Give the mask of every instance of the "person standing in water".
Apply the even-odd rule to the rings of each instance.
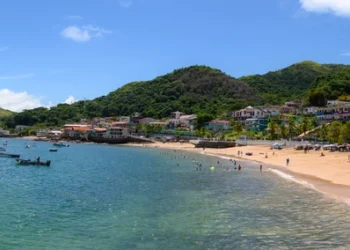
[[[260,171],[262,171],[262,163],[260,166]]]
[[[289,166],[290,159],[288,157],[286,160],[286,165]]]
[[[241,165],[238,166],[238,171],[241,171]]]

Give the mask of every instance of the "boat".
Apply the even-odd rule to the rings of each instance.
[[[21,159],[16,159],[16,161],[18,165],[27,166],[31,165],[36,166],[45,166],[49,167],[51,163],[51,161],[48,161],[50,160],[44,162],[38,161],[25,160]]]
[[[0,152],[2,152],[6,151],[6,149],[1,147],[0,148]]]
[[[51,149],[50,147],[49,152],[57,152],[59,150],[52,148]]]
[[[20,154],[14,154],[8,153],[0,152],[0,157],[15,158],[19,158],[20,156]]]
[[[64,141],[60,141],[55,143],[54,142],[53,146],[58,147],[70,147],[70,145],[66,143],[62,142]]]

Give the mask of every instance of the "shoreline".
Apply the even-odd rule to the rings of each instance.
[[[281,150],[270,150],[270,148],[265,146],[248,146],[223,149],[212,149],[206,148],[204,151],[200,148],[195,148],[192,144],[186,143],[166,143],[140,144],[130,143],[123,146],[139,147],[178,150],[227,159],[233,159],[247,161],[262,165],[274,174],[283,179],[294,182],[312,189],[326,196],[343,202],[350,205],[350,178],[346,178],[350,173],[350,163],[346,161],[348,169],[342,165],[335,169],[332,169],[333,165],[327,165],[327,162],[331,161],[335,158],[342,156],[347,159],[348,154],[338,152],[332,153],[325,151],[326,156],[334,153],[333,157],[328,158],[319,156],[320,152],[310,152],[306,154],[302,151],[297,151],[293,148],[289,148]],[[315,166],[319,163],[318,157],[323,162],[327,169],[326,173],[315,173]],[[291,166],[287,167],[282,164],[278,164],[279,162],[285,155],[291,156]],[[235,153],[239,150],[246,152],[257,151],[262,151],[258,154],[253,154],[253,156],[246,156],[240,157]],[[298,158],[308,158],[309,163],[300,166]],[[328,172],[336,169],[335,174],[326,176]],[[305,170],[306,166],[309,166],[313,164],[313,168]],[[266,152],[268,153],[268,158],[258,159],[265,156]],[[295,158],[297,158],[296,163],[292,163]],[[320,178],[320,176],[324,176],[329,178]],[[337,175],[339,178],[332,178]],[[318,172],[322,172],[321,168]],[[340,173],[342,176],[338,176]],[[306,171],[301,171],[303,169]]]
[[[298,151],[293,148],[286,148],[282,150],[271,150],[269,146],[247,146],[228,148],[217,149],[213,148],[206,148],[203,152],[203,148],[195,148],[191,143],[165,142],[167,143],[158,142],[151,144],[133,143],[121,144],[120,146],[142,147],[175,150],[179,150],[193,153],[200,154],[227,159],[233,159],[247,161],[262,165],[274,174],[281,178],[306,186],[315,190],[331,198],[339,200],[350,205],[350,163],[347,158],[349,153],[322,151],[327,155],[324,157],[320,157],[320,151],[312,151],[305,155],[303,151]],[[253,156],[238,156],[237,151],[252,152]],[[291,158],[291,165],[287,168],[284,164],[285,158]],[[23,137],[19,139],[35,141],[35,136]],[[264,158],[267,153],[268,158]],[[85,143],[88,144],[95,144],[93,143]]]

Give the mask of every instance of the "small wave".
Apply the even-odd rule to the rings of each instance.
[[[300,184],[309,188],[311,188],[317,191],[318,191],[315,187],[315,186],[308,182],[303,180],[298,179],[291,175],[285,173],[279,170],[270,168],[270,171],[275,174],[283,178],[284,179],[295,182],[296,183]]]

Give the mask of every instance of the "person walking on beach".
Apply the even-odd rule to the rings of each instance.
[[[238,166],[238,171],[241,171],[241,165]]]
[[[286,165],[289,166],[290,159],[288,157],[286,160]]]

